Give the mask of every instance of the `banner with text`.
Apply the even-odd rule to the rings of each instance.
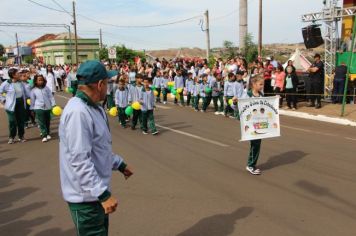
[[[245,141],[252,140],[269,138],[281,136],[280,135],[279,104],[279,97],[261,97],[257,98],[238,99],[238,105],[240,117],[241,133],[241,141]]]

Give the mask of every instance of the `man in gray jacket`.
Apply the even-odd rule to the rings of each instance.
[[[104,99],[106,95],[108,79],[115,76],[113,71],[106,71],[105,67],[98,61],[87,61],[81,65],[77,72],[78,84],[78,91],[75,97],[71,98],[67,104],[61,117],[59,129],[60,144],[59,148],[60,154],[60,172],[61,186],[64,200],[68,203],[71,213],[78,235],[83,236],[85,235],[108,236],[108,223],[109,219],[108,214],[112,213],[116,210],[118,203],[115,197],[111,196],[110,183],[111,182],[112,170],[117,170],[123,173],[126,179],[134,173],[126,165],[121,156],[112,153],[112,142],[108,120],[107,116],[104,110],[98,103]]]

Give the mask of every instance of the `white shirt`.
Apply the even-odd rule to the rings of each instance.
[[[56,86],[55,83],[56,79],[55,79],[53,74],[52,73],[48,73],[46,76],[47,83],[46,85],[51,91],[53,94],[56,90]]]

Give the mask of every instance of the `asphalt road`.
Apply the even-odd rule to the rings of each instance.
[[[120,128],[116,119],[110,118],[113,141],[113,150],[122,155],[129,164],[133,166],[135,174],[127,181],[118,173],[113,174],[113,195],[119,199],[119,211],[110,216],[110,235],[140,236],[177,235],[225,236],[230,235],[257,236],[261,235],[286,236],[292,235],[315,236],[355,235],[356,225],[356,169],[356,128],[293,118],[281,117],[282,137],[263,141],[259,166],[263,172],[261,176],[253,176],[245,170],[249,142],[239,142],[240,134],[238,121],[209,113],[205,114],[173,105],[161,105],[155,113],[156,121],[161,132],[158,136],[144,135],[139,132]],[[40,236],[66,236],[75,234],[67,205],[62,199],[59,182],[57,127],[58,117],[53,122],[52,127],[54,140],[42,145],[38,130],[34,128],[26,130],[27,143],[7,145],[7,122],[4,110],[0,108],[0,235],[9,236],[35,235]],[[56,96],[57,104],[64,105],[68,100],[64,98]]]

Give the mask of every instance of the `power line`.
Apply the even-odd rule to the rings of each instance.
[[[52,0],[52,2],[53,2],[64,11],[70,16],[72,17],[72,14],[59,4],[56,0]]]
[[[30,2],[34,4],[50,10],[56,11],[58,12],[67,13],[66,11],[60,10],[55,8],[49,7],[40,3],[36,2],[32,0],[27,0]]]
[[[96,20],[88,17],[84,15],[80,14],[77,15],[81,17],[93,22],[97,23],[97,24],[109,26],[120,28],[149,28],[165,26],[177,24],[189,21],[194,19],[201,18],[201,16],[199,15],[184,19],[171,22],[158,24],[148,25],[119,25],[102,22]]]
[[[159,27],[177,24],[185,22],[202,17],[203,16],[199,15],[184,19],[166,23],[155,24],[149,25],[120,25],[112,24],[104,22],[99,21],[89,17],[82,14],[76,14],[79,16],[88,20],[96,23],[102,25],[110,26],[120,28],[148,28]],[[57,3],[62,9],[62,10],[50,7],[47,6],[32,0],[27,0],[30,2],[37,5],[47,9],[68,14],[68,10],[67,12],[61,5]]]

